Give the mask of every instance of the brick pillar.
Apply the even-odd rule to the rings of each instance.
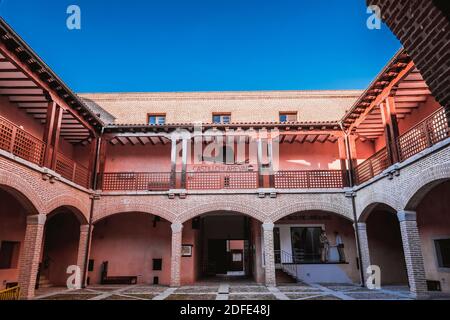
[[[427,296],[427,288],[424,264],[421,248],[421,243],[416,218],[416,212],[410,211],[399,211],[397,214],[399,220],[403,246],[406,265],[410,289],[411,293],[418,298],[423,298]]]
[[[175,223],[171,225],[172,233],[172,240],[171,263],[171,270],[170,287],[179,287],[181,284],[181,275],[180,277],[181,269],[181,255],[182,237],[182,233],[183,225],[180,223]]]
[[[354,226],[358,233],[361,256],[359,257],[361,261],[362,269],[364,277],[364,281],[365,285],[368,277],[367,270],[370,265],[371,265],[370,260],[369,244],[368,243],[367,228],[366,223],[362,223],[361,222],[357,223],[357,229],[355,224]]]
[[[40,214],[38,215],[28,216],[24,242],[23,243],[23,247],[20,258],[19,267],[19,285],[21,289],[21,298],[29,299],[34,297],[41,253],[42,243],[46,218],[45,214]]]
[[[85,269],[85,266],[89,255],[91,242],[90,243],[93,226],[89,231],[89,225],[80,225],[80,231],[78,251],[77,258],[77,265],[81,271],[82,282],[81,284],[84,288],[87,284],[87,275],[88,277],[87,265]],[[89,240],[89,245],[88,243]]]
[[[265,282],[266,286],[276,286],[275,260],[274,257],[274,240],[273,235],[274,223],[265,223],[262,225],[263,229],[264,246],[265,268]]]

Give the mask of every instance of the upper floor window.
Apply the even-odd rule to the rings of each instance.
[[[298,119],[297,115],[298,116],[297,112],[280,112],[279,119],[280,122],[296,122]]]
[[[148,123],[151,125],[164,125],[166,122],[166,115],[164,114],[149,114],[148,117]]]
[[[227,124],[231,123],[231,113],[214,113],[213,116],[213,123],[218,124]]]

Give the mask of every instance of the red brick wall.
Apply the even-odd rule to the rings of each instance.
[[[450,28],[449,17],[444,14],[444,3],[447,1],[434,0],[366,0],[368,5],[376,5],[380,7],[383,20],[402,43],[418,68],[426,81],[437,101],[450,111]]]

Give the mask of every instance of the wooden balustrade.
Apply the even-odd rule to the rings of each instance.
[[[258,189],[258,172],[254,171],[231,171],[229,172],[188,172],[186,178],[186,190],[207,190],[230,189]]]
[[[342,188],[348,186],[347,177],[345,171],[339,170],[307,170],[303,171],[279,171],[274,174],[274,187],[278,189],[304,189],[327,188]]]
[[[0,291],[0,301],[17,300],[19,300],[20,296],[20,287],[17,286],[15,287]]]
[[[106,173],[101,176],[101,180],[102,190],[107,191],[165,191],[171,188],[171,172],[153,172],[135,173],[129,172],[127,173]]]
[[[449,129],[447,120],[445,110],[441,108],[399,137],[397,143],[400,159],[402,161],[432,146],[438,142],[443,140],[449,136]]]
[[[380,173],[391,165],[388,153],[387,148],[383,148],[376,153],[365,161],[359,165],[354,169],[356,184],[360,184],[369,180]]]
[[[77,184],[87,188],[91,187],[90,186],[90,178],[91,176],[88,168],[78,163],[66,156],[61,153],[57,153],[56,160],[56,164],[55,171],[65,178],[76,183]]]
[[[39,165],[43,164],[45,148],[45,143],[22,129],[6,119],[0,116],[0,148],[28,161]]]

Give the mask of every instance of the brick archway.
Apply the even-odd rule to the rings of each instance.
[[[157,216],[166,220],[170,222],[175,222],[177,218],[175,214],[165,208],[160,207],[153,204],[137,203],[121,203],[119,204],[108,204],[106,207],[96,208],[94,216],[93,223],[96,223],[104,219],[118,214],[127,213],[142,213]],[[102,213],[97,213],[100,211]]]
[[[366,221],[372,210],[379,204],[383,204],[391,208],[395,212],[399,210],[401,206],[398,199],[392,195],[384,192],[376,191],[378,192],[371,192],[369,196],[365,200],[364,202],[358,205],[357,217],[359,222],[363,222]]]
[[[47,203],[46,208],[46,213],[50,214],[52,212],[59,208],[66,207],[76,215],[81,224],[87,224],[89,220],[90,206],[90,202],[84,202],[77,198],[70,195],[64,194],[66,195],[61,195],[54,198]]]
[[[404,194],[403,199],[403,204],[402,208],[405,208],[405,210],[410,210],[415,211],[420,202],[427,193],[437,185],[447,180],[450,180],[450,163],[446,163],[441,165],[432,167],[422,171],[409,180],[412,182],[409,188],[407,188]]]
[[[390,209],[393,213],[391,214],[395,215],[398,210],[394,207],[388,203],[381,201],[374,201],[367,205],[358,216],[358,222],[362,222],[365,223],[373,211],[377,209],[379,206],[383,206]]]
[[[270,220],[273,222],[277,221],[292,214],[299,212],[312,211],[320,211],[329,212],[335,214],[348,220],[353,221],[351,209],[348,207],[338,203],[326,202],[311,202],[300,202],[291,204],[287,206],[281,208],[276,211],[270,216]]]
[[[240,203],[225,201],[221,202],[214,202],[201,205],[190,209],[182,213],[178,218],[178,222],[183,223],[191,219],[202,215],[211,212],[223,211],[239,213],[253,218],[261,222],[265,222],[265,218],[266,214],[254,208],[243,205]]]
[[[0,171],[0,188],[4,185],[5,190],[9,191],[18,198],[28,211],[32,214],[47,213],[46,208],[38,193],[31,187],[29,183],[19,176],[8,172]]]

